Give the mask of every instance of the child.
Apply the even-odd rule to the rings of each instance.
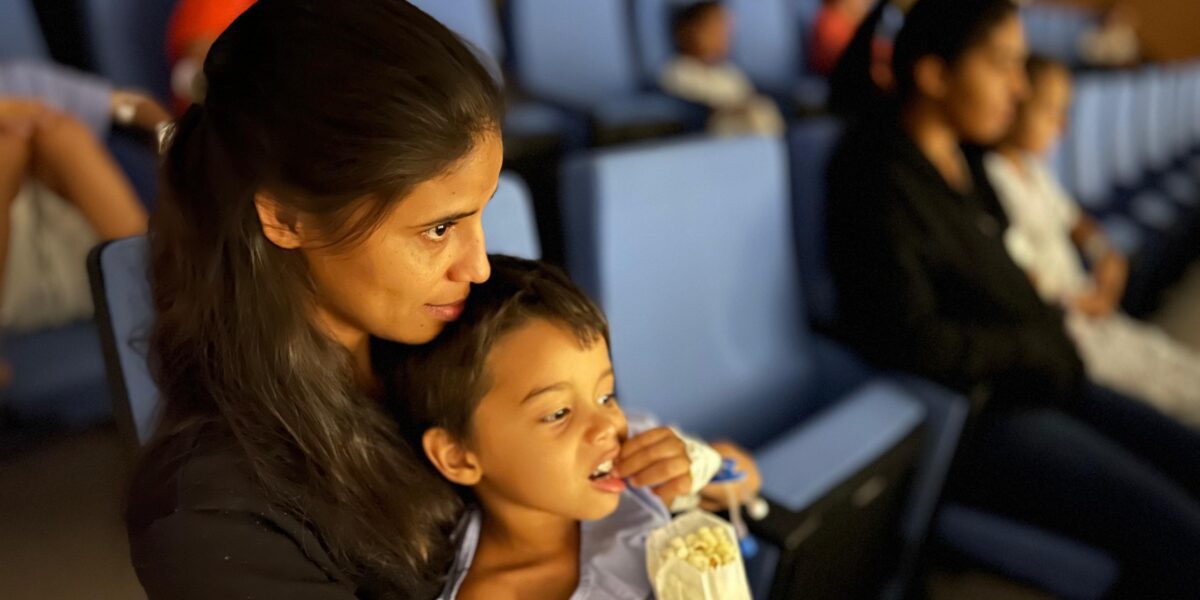
[[[719,2],[701,1],[684,7],[676,14],[673,24],[673,37],[680,54],[667,65],[660,77],[660,85],[665,91],[682,99],[704,105],[712,111],[707,128],[716,135],[740,135],[744,134],[777,135],[784,131],[785,124],[777,106],[770,98],[758,94],[746,76],[728,60],[732,25],[729,14]]]
[[[495,256],[490,281],[474,288],[463,315],[429,346],[402,349],[396,361],[394,389],[388,394],[414,448],[422,448],[432,468],[462,489],[469,505],[454,539],[459,548],[441,599],[519,598],[649,598],[654,596],[646,570],[645,541],[650,531],[671,521],[669,507],[677,497],[701,488],[691,480],[696,445],[668,428],[647,429],[636,436],[614,394],[615,383],[603,314],[559,271],[538,262]],[[729,444],[713,445],[750,475],[737,491],[746,500],[758,492],[758,474],[748,454]],[[709,490],[703,495],[716,499],[722,490]],[[705,483],[715,470],[698,476]]]
[[[988,174],[1011,222],[1004,241],[1013,261],[1027,271],[1045,301],[1059,304],[1067,310],[1067,326],[1089,373],[1095,381],[1149,402],[1161,410],[1193,426],[1200,426],[1200,355],[1169,339],[1163,332],[1117,311],[1127,276],[1126,260],[1107,241],[1099,226],[1076,205],[1056,181],[1041,159],[1061,134],[1069,111],[1072,80],[1065,66],[1035,57],[1027,65],[1032,93],[1022,105],[1010,134],[986,160]],[[1090,274],[1079,257],[1081,251],[1093,266]]]

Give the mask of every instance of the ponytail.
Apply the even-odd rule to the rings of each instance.
[[[875,58],[874,52],[876,33],[890,4],[890,0],[880,0],[860,25],[853,39],[840,58],[830,79],[831,91],[829,105],[831,111],[841,116],[849,118],[861,116],[885,104],[889,94],[879,87],[871,73]]]

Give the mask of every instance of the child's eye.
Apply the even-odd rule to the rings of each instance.
[[[618,403],[618,397],[614,394],[609,394],[602,396],[598,399],[598,403],[602,405],[610,405]]]
[[[541,421],[545,423],[552,423],[560,421],[566,418],[571,413],[571,409],[564,407],[549,415],[542,417]]]
[[[457,222],[447,222],[436,225],[421,233],[425,238],[431,241],[438,242],[443,241],[448,233],[453,229]]]

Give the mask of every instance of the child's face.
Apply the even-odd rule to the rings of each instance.
[[[1022,110],[1017,122],[1013,140],[1020,149],[1036,155],[1043,155],[1050,151],[1064,132],[1068,122],[1072,91],[1069,74],[1059,68],[1049,68],[1037,76],[1033,82],[1033,93]]]
[[[581,520],[596,520],[615,511],[625,483],[613,476],[601,478],[591,477],[604,464],[610,469],[627,434],[626,419],[614,396],[614,375],[606,343],[600,338],[585,349],[570,332],[548,320],[536,319],[499,339],[489,354],[486,367],[492,385],[474,413],[471,446],[483,476],[474,489],[485,505],[498,502]]]
[[[712,63],[722,62],[729,57],[732,33],[732,19],[726,10],[722,7],[714,7],[706,12],[689,27],[684,31],[682,48],[692,56],[705,62]]]

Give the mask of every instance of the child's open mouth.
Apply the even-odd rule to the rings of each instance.
[[[621,479],[613,475],[613,460],[610,459],[603,462],[589,475],[589,480],[593,486],[601,491],[611,493],[620,493],[624,491],[626,486],[625,482]]]

